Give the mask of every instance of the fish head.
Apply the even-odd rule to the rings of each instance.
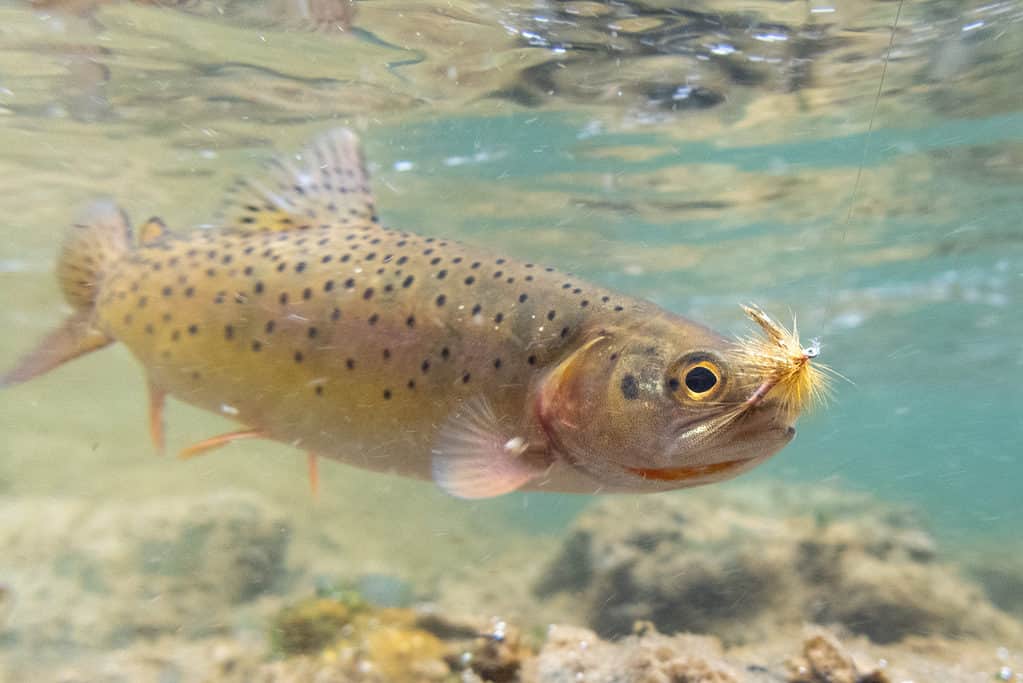
[[[761,359],[752,359],[742,342],[729,340],[704,327],[675,316],[663,315],[629,328],[600,330],[547,374],[539,394],[538,415],[554,453],[615,491],[655,491],[700,485],[727,479],[746,471],[778,452],[794,438],[799,409],[788,395],[775,391],[777,372]]]

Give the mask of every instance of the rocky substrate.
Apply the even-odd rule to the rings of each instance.
[[[1023,682],[1023,625],[997,608],[979,586],[953,569],[908,512],[835,490],[758,485],[660,496],[603,498],[584,512],[558,544],[538,541],[534,552],[494,559],[434,587],[413,587],[386,574],[312,581],[316,558],[291,558],[296,522],[252,494],[232,494],[151,500],[144,504],[46,499],[7,499],[0,513],[0,680],[81,683],[221,681],[226,683],[440,681],[511,683],[778,683]],[[1000,571],[999,586],[1012,585],[1008,570]]]
[[[540,600],[565,593],[585,612],[586,623],[606,638],[630,633],[636,621],[648,621],[664,632],[713,633],[731,645],[754,642],[804,623],[832,624],[881,644],[898,642],[910,636],[934,636],[1023,643],[1021,624],[994,606],[979,584],[964,577],[952,565],[941,561],[934,540],[916,524],[909,512],[882,505],[868,498],[835,491],[820,492],[811,500],[793,488],[776,486],[660,496],[607,498],[581,514],[559,552],[535,580],[534,589]]]

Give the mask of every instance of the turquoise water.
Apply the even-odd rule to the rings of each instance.
[[[115,196],[137,222],[158,213],[174,228],[209,225],[229,183],[329,127],[347,124],[362,135],[384,223],[453,238],[569,270],[736,335],[749,331],[738,304],[754,301],[781,319],[797,316],[803,337],[821,337],[822,360],[842,375],[829,405],[801,419],[797,441],[727,490],[780,480],[812,495],[826,486],[870,493],[880,504],[906,505],[956,561],[997,548],[1018,565],[1023,514],[1023,224],[1023,7],[1017,3],[739,3],[437,2],[356,1],[354,17],[313,27],[304,3],[199,1],[164,7],[130,3],[0,3],[0,366],[6,367],[62,316],[63,306],[52,276],[56,246],[79,207],[95,196]],[[50,499],[112,506],[241,489],[279,505],[293,522],[303,571],[395,574],[431,585],[453,569],[475,564],[499,572],[504,551],[555,544],[592,498],[521,493],[482,503],[454,501],[426,485],[324,464],[321,500],[310,504],[297,453],[280,445],[240,445],[188,466],[149,457],[142,376],[122,349],[92,356],[32,384],[0,393],[0,495],[10,504]],[[225,428],[220,419],[174,404],[168,431],[177,445]]]

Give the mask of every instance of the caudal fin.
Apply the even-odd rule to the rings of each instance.
[[[58,259],[57,272],[63,295],[74,310],[70,316],[18,362],[14,368],[0,377],[0,387],[22,383],[42,374],[68,361],[110,344],[114,341],[96,328],[94,312],[97,292],[106,272],[131,249],[132,232],[126,214],[111,201],[98,201],[91,205],[71,227],[62,245]]]

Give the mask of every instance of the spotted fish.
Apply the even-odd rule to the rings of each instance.
[[[278,159],[263,179],[242,181],[228,199],[219,228],[176,234],[152,218],[134,235],[126,214],[110,201],[97,202],[71,227],[59,255],[58,276],[72,314],[1,380],[4,386],[25,381],[74,358],[119,341],[125,344],[145,369],[150,393],[150,430],[158,451],[164,447],[163,408],[166,395],[235,419],[241,429],[203,441],[182,451],[188,457],[240,439],[271,439],[305,450],[315,485],[317,458],[329,458],[367,469],[433,480],[448,493],[465,498],[491,497],[519,489],[578,492],[648,492],[704,484],[732,477],[767,459],[794,438],[794,421],[821,383],[811,350],[757,309],[749,309],[768,339],[737,342],[653,305],[597,286],[554,268],[495,255],[470,245],[381,226],[356,136],[342,128],[321,136],[298,154]]]

